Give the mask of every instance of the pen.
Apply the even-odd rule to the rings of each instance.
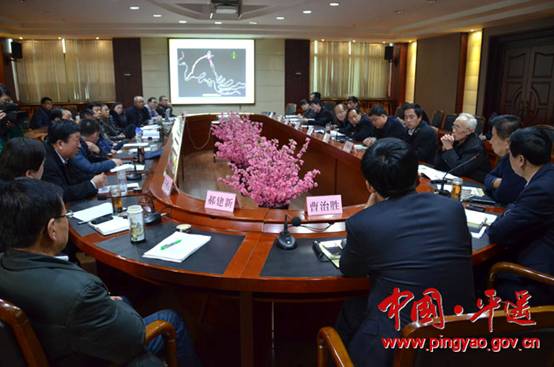
[[[161,250],[164,250],[177,244],[181,242],[182,240],[180,239],[178,240],[177,240],[171,243],[166,244],[161,246]]]

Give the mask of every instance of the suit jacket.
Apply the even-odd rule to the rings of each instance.
[[[413,192],[398,198],[390,198],[363,210],[346,221],[347,241],[340,260],[340,270],[347,276],[369,276],[371,284],[366,318],[348,345],[349,352],[356,366],[391,366],[393,351],[384,349],[380,341],[383,336],[393,337],[399,334],[394,327],[394,322],[378,309],[377,305],[392,293],[393,288],[413,292],[415,301],[421,299],[423,291],[431,287],[438,289],[442,294],[445,315],[453,314],[453,307],[458,304],[463,306],[465,310],[473,309],[474,301],[474,291],[471,258],[471,239],[467,226],[465,214],[462,205],[458,202],[429,193],[417,193]],[[409,323],[411,304],[401,312],[401,328]]]
[[[329,111],[322,107],[319,113],[314,114],[313,118],[315,119],[314,124],[320,126],[326,126],[326,124],[331,123],[333,122],[334,118],[333,119],[333,114]]]
[[[507,205],[515,201],[525,186],[526,182],[523,178],[515,173],[512,168],[509,159],[508,153],[506,156],[502,157],[494,169],[485,176],[484,183],[487,192],[494,200],[503,205]],[[498,178],[502,179],[500,186],[496,189],[493,188],[493,183]]]
[[[415,129],[411,135],[406,128],[405,142],[409,143],[414,150],[419,160],[428,163],[433,164],[435,160],[435,156],[438,144],[437,135],[434,129],[428,125],[426,121],[421,121],[420,125]]]
[[[548,163],[542,167],[531,179],[527,184],[516,200],[489,228],[489,237],[491,241],[509,248],[512,256],[511,260],[522,265],[547,274],[554,274],[554,164]],[[513,297],[513,291],[520,289],[528,289],[536,304],[554,304],[554,286],[545,286],[532,282],[527,282],[515,277],[506,277],[505,293]]]
[[[71,159],[71,163],[80,170],[85,173],[95,175],[100,173],[109,171],[116,166],[115,162],[106,158],[98,156],[94,156],[90,151],[85,141],[81,139],[81,146],[79,152],[76,156]]]
[[[482,143],[478,136],[474,133],[469,135],[463,143],[455,142],[454,144],[454,148],[440,153],[437,157],[435,165],[437,169],[444,171],[448,171],[461,164],[471,159],[477,155],[477,158],[471,162],[455,169],[451,172],[453,175],[469,177],[482,183],[487,173],[490,171],[490,165]]]
[[[166,117],[175,117],[175,115],[173,113],[173,108],[171,107],[166,107],[159,105],[157,106],[156,112],[161,116],[165,118]]]
[[[145,107],[140,110],[138,110],[134,105],[126,110],[126,116],[127,124],[133,124],[137,126],[141,126],[147,123],[150,118],[151,118],[148,109]]]
[[[33,129],[37,129],[45,127],[48,127],[50,123],[50,111],[47,110],[41,107],[39,107],[34,113],[30,122],[30,127]]]
[[[375,128],[375,137],[378,139],[392,137],[400,139],[405,139],[406,132],[404,126],[395,117],[389,116],[383,128],[379,129]]]
[[[69,262],[48,256],[9,249],[4,255],[0,256],[0,296],[22,308],[29,318],[52,366],[100,366],[126,363],[145,352],[144,341],[144,323],[142,317],[125,302],[112,300],[106,287],[100,279]]]
[[[344,128],[338,131],[352,138],[355,141],[362,141],[367,138],[371,136],[375,136],[375,130],[371,122],[365,114],[363,114],[358,124],[355,126],[348,122],[348,125]]]
[[[64,201],[71,201],[80,200],[94,195],[98,192],[91,181],[92,175],[86,174],[77,168],[71,161],[64,165],[54,148],[49,144],[45,142],[46,155],[42,180],[58,185],[63,191],[63,197]]]

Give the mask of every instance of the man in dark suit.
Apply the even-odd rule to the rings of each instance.
[[[404,126],[393,116],[388,116],[383,106],[379,105],[374,105],[368,114],[368,116],[374,127],[374,138],[367,138],[363,141],[363,145],[370,146],[378,139],[392,137],[400,139],[404,139],[406,134]]]
[[[347,241],[340,260],[340,269],[345,276],[369,276],[371,283],[369,297],[362,302],[358,299],[345,302],[336,327],[340,333],[356,366],[392,366],[393,351],[383,348],[381,337],[399,337],[395,322],[377,307],[396,289],[412,292],[415,300],[420,300],[427,288],[434,288],[442,294],[444,315],[453,314],[454,305],[461,305],[467,311],[473,308],[474,293],[471,257],[471,239],[467,226],[464,210],[460,203],[431,193],[416,193],[418,161],[413,151],[405,141],[393,138],[379,139],[367,150],[362,159],[362,169],[370,195],[366,208],[346,221]],[[399,328],[411,322],[410,305],[401,311]]]
[[[554,166],[550,161],[552,142],[545,132],[537,128],[526,128],[515,131],[510,137],[509,160],[514,172],[525,179],[526,185],[514,203],[510,205],[503,215],[494,222],[489,229],[490,240],[509,249],[509,260],[537,271],[551,275],[554,274]],[[509,298],[514,299],[514,291],[527,290],[532,297],[531,304],[546,305],[554,303],[554,286],[547,286],[515,276],[500,274],[497,289],[501,298]]]
[[[143,96],[135,96],[133,99],[133,106],[126,110],[126,114],[127,124],[133,124],[137,127],[143,126],[143,125],[147,124],[151,117],[146,107],[145,106],[145,102]]]
[[[335,119],[334,122],[340,130],[346,128],[349,124],[349,122],[347,116],[348,111],[343,103],[339,103],[335,105],[334,110]]]
[[[510,165],[509,154],[510,135],[521,127],[521,122],[519,117],[512,115],[498,115],[492,121],[492,136],[490,140],[491,145],[494,152],[500,159],[495,168],[485,176],[484,182],[487,193],[497,202],[503,205],[507,205],[515,201],[525,186],[525,180],[514,172]]]
[[[435,159],[438,143],[437,135],[434,129],[428,125],[427,121],[423,120],[423,109],[417,104],[406,104],[402,106],[403,110],[403,117],[406,127],[406,134],[405,139],[415,151],[418,160],[428,163],[433,164]]]
[[[333,116],[331,112],[322,107],[320,100],[315,99],[310,102],[310,108],[314,113],[314,124],[320,126],[326,126],[326,124],[333,122]]]
[[[41,104],[39,108],[35,111],[31,119],[30,124],[31,129],[37,129],[47,127],[50,125],[51,118],[50,114],[53,106],[51,98],[47,97],[43,97],[40,102]]]
[[[442,152],[437,155],[435,165],[438,170],[449,171],[454,175],[459,176],[466,176],[482,183],[486,175],[490,170],[490,165],[482,143],[478,136],[474,133],[477,126],[477,120],[471,114],[465,113],[461,113],[454,122],[452,134],[447,134],[441,137],[442,147]]]
[[[66,261],[55,257],[67,245],[69,224],[66,211],[57,187],[49,183],[25,178],[4,184],[0,192],[0,213],[18,213],[13,216],[1,216],[0,221],[1,240],[8,250],[0,258],[0,297],[21,307],[28,316],[52,366],[105,366],[144,362],[144,354],[148,352],[159,353],[163,348],[163,340],[156,338],[149,346],[144,346],[145,324],[157,320],[164,320],[173,324],[177,332],[178,357],[182,366],[197,366],[198,364],[183,322],[175,312],[168,310],[161,311],[144,319],[128,304],[119,297],[110,296],[106,286],[99,278]]]
[[[71,201],[83,199],[92,196],[96,194],[98,189],[106,184],[106,177],[103,173],[95,176],[86,174],[73,165],[71,159],[79,152],[80,146],[80,131],[79,126],[71,121],[61,121],[50,126],[47,139],[45,143],[46,155],[42,180],[50,182],[62,188],[64,201]]]
[[[164,118],[175,117],[173,113],[173,108],[171,104],[170,105],[169,100],[167,96],[163,95],[159,97],[159,102],[158,106],[156,110],[158,114]]]
[[[359,111],[355,109],[350,109],[347,113],[348,125],[338,131],[342,133],[351,138],[355,141],[361,142],[365,140],[366,138],[374,136],[374,129],[371,123],[366,115],[359,113]]]

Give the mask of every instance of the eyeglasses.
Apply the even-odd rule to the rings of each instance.
[[[61,215],[53,217],[53,219],[57,219],[66,217],[67,218],[72,218],[73,216],[73,212],[71,211],[69,211]]]

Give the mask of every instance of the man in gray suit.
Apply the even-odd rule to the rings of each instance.
[[[159,353],[163,348],[163,341],[160,336],[145,347],[145,324],[157,320],[164,320],[173,324],[177,333],[178,358],[181,365],[198,365],[185,325],[175,312],[168,310],[158,312],[144,319],[128,304],[119,297],[111,297],[103,281],[70,262],[54,257],[65,248],[68,238],[68,219],[59,188],[51,183],[24,178],[8,182],[0,182],[0,212],[9,214],[0,216],[0,242],[7,251],[0,256],[0,297],[22,308],[29,318],[52,366],[95,366],[132,364],[153,365],[145,362],[148,352]]]

